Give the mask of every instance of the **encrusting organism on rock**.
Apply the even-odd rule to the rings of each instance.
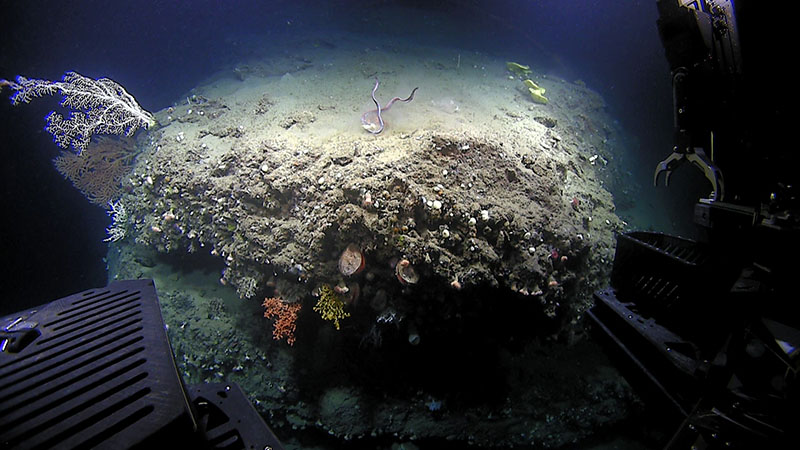
[[[358,246],[350,243],[340,256],[338,266],[340,273],[345,276],[351,276],[360,273],[365,267],[366,259]]]
[[[404,258],[398,261],[395,267],[395,271],[397,278],[401,283],[405,285],[412,284],[416,284],[419,280],[419,276],[414,268],[408,260]]]

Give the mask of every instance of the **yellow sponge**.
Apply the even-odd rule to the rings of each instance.
[[[514,62],[507,62],[506,65],[508,70],[517,75],[521,77],[525,77],[529,76],[532,72],[529,66],[522,65],[518,63]]]
[[[546,104],[548,103],[548,99],[543,95],[545,91],[545,90],[541,88],[537,90],[538,89],[529,88],[529,92],[533,101],[542,104]]]
[[[529,79],[527,79],[522,82],[528,89],[533,101],[539,103],[544,104],[548,104],[548,100],[544,95],[546,91],[545,89],[537,85],[536,83]]]
[[[527,79],[523,81],[523,83],[526,87],[537,90],[541,90],[543,94],[544,93],[544,89],[537,85],[536,83],[529,79]]]

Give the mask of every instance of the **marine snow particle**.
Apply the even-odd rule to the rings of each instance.
[[[410,284],[416,284],[419,280],[419,276],[411,264],[409,260],[405,259],[400,259],[397,263],[395,267],[396,275],[398,279],[401,283],[405,285]]]
[[[340,273],[345,276],[351,276],[360,273],[365,267],[365,258],[359,247],[354,244],[349,244],[345,250],[342,253],[339,259],[338,266]]]
[[[474,217],[470,217],[468,222],[470,226],[471,225],[476,225],[477,221]]]
[[[419,344],[421,339],[416,327],[413,324],[408,327],[408,340],[409,344],[415,346]]]
[[[489,219],[489,211],[487,210],[481,210],[480,215],[481,213],[481,219],[484,221],[488,221]]]
[[[438,210],[440,210],[442,207],[442,202],[438,200],[434,200],[432,203],[432,205],[433,209]]]

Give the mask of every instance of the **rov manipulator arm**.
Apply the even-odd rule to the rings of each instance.
[[[657,4],[659,12],[658,29],[671,71],[673,90],[674,123],[675,145],[671,154],[657,165],[654,175],[654,185],[657,185],[660,174],[665,173],[665,184],[668,185],[672,171],[687,161],[701,170],[712,186],[711,200],[722,201],[725,193],[722,173],[715,163],[715,134],[724,146],[732,145],[731,135],[737,131],[734,104],[741,74],[741,55],[733,1],[719,1],[715,2],[676,0],[659,0]]]

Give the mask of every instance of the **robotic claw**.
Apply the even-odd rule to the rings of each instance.
[[[672,153],[655,167],[654,185],[662,174],[667,185],[674,170],[687,163],[701,170],[711,185],[711,194],[695,205],[694,221],[705,235],[698,241],[653,232],[631,232],[619,236],[609,288],[594,293],[595,305],[588,314],[609,351],[648,404],[664,414],[661,418],[673,434],[664,449],[798,448],[793,429],[800,421],[800,389],[796,380],[800,369],[800,317],[797,300],[796,265],[788,262],[800,253],[800,199],[796,182],[800,153],[789,148],[787,132],[793,128],[780,95],[753,95],[754,85],[766,91],[775,83],[773,70],[781,56],[770,53],[792,28],[790,19],[758,8],[746,0],[657,0],[659,32],[671,70],[673,85],[675,146]]]
[[[660,34],[672,72],[674,114],[675,146],[672,153],[657,165],[654,177],[654,185],[658,184],[659,174],[664,173],[667,186],[672,171],[687,161],[701,170],[712,186],[711,198],[716,201],[723,201],[724,189],[721,172],[714,162],[714,129],[720,130],[732,120],[723,116],[730,111],[714,108],[715,104],[722,107],[730,100],[725,97],[731,93],[720,89],[720,80],[725,80],[724,85],[735,89],[742,76],[741,51],[733,1],[696,1],[678,0],[674,1],[658,1],[660,17],[658,25]],[[710,158],[704,150],[705,145],[710,149]],[[701,142],[704,136],[710,137],[707,143]]]
[[[712,189],[710,198],[716,201],[723,201],[724,185],[721,172],[713,163],[702,148],[697,148],[690,150],[685,149],[681,151],[676,147],[671,154],[657,165],[654,176],[654,186],[658,186],[658,179],[660,174],[665,173],[664,183],[668,187],[671,174],[674,170],[685,162],[689,162],[702,171],[707,180],[711,181]]]

